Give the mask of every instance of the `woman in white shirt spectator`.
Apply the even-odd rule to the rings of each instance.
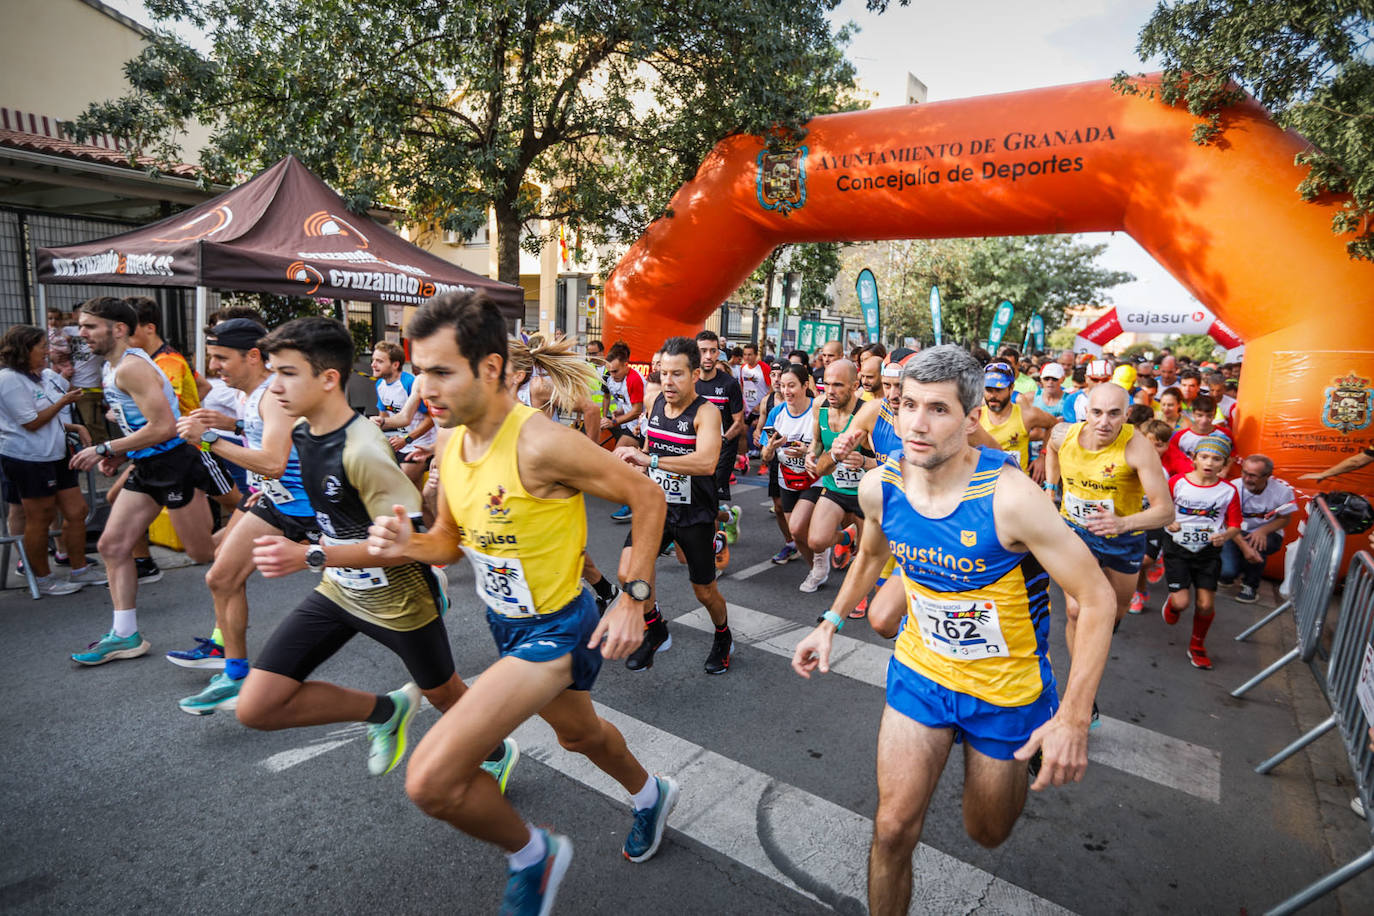
[[[47,367],[48,341],[43,329],[16,324],[0,338],[0,430],[0,461],[11,495],[17,495],[24,509],[24,545],[42,595],[63,595],[79,590],[82,586],[104,584],[105,578],[100,570],[85,563],[87,505],[75,474],[68,465],[66,431],[74,431],[86,446],[91,440],[85,428],[70,423],[70,405],[80,397],[80,389],[70,389],[60,375]],[[61,579],[50,572],[47,544],[49,529],[60,506],[63,518],[62,536],[73,567],[69,579]]]

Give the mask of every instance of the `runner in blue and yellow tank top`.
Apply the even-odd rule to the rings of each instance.
[[[1043,755],[1033,789],[1079,780],[1084,773],[1090,708],[1111,644],[1111,592],[1083,545],[1068,533],[1046,496],[998,450],[970,448],[965,438],[978,423],[984,371],[966,351],[952,345],[923,350],[904,370],[898,424],[903,454],[864,476],[858,492],[868,523],[856,558],[831,609],[795,650],[792,667],[804,676],[828,669],[833,634],[845,623],[841,613],[869,589],[889,555],[897,558],[908,600],[903,627],[888,671],[887,701],[878,737],[878,809],[870,854],[869,911],[907,912],[911,891],[910,861],[930,799],[953,744],[964,743],[965,773],[962,807],[966,830],[982,845],[994,847],[1007,838],[1025,802],[1028,760]],[[1061,706],[1047,654],[1050,578],[1081,603],[1081,639]],[[868,617],[875,630],[890,636],[902,621],[873,610]]]
[[[440,462],[438,514],[432,533],[413,534],[403,512],[376,520],[368,543],[376,556],[438,565],[454,562],[466,551],[476,573],[476,587],[500,656],[428,733],[413,753],[407,776],[408,793],[426,813],[505,849],[509,865],[506,904],[512,912],[548,911],[572,856],[571,842],[523,821],[479,767],[488,748],[535,714],[544,717],[564,746],[581,752],[626,789],[636,814],[623,853],[633,862],[643,862],[656,852],[678,793],[673,779],[650,776],[627,748],[618,730],[596,714],[588,693],[603,660],[626,657],[644,638],[643,616],[665,516],[665,500],[660,487],[581,435],[516,402],[507,385],[506,319],[483,294],[453,292],[428,301],[409,322],[413,361],[422,374],[418,382],[437,424],[454,430]],[[624,592],[602,619],[580,578],[585,537],[583,491],[631,508],[633,542]]]

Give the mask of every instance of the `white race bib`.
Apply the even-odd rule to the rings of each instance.
[[[1110,498],[1097,500],[1084,498],[1072,493],[1065,491],[1062,498],[1062,507],[1065,515],[1081,526],[1085,526],[1088,520],[1097,515],[1099,509],[1105,510],[1108,515],[1114,514],[1114,501]]]
[[[290,492],[276,479],[264,477],[256,472],[248,471],[247,476],[249,485],[255,488],[273,503],[278,505],[292,502],[293,498]]]
[[[521,560],[511,557],[496,557],[465,545],[464,550],[473,567],[475,575],[475,589],[478,596],[493,612],[506,617],[527,617],[536,616],[535,605]]]
[[[357,591],[371,590],[385,587],[390,583],[385,569],[380,567],[363,568],[341,567],[326,567],[323,574],[340,587]],[[322,546],[366,543],[362,540],[343,540],[327,537],[320,538]]]
[[[651,468],[648,475],[663,491],[667,503],[677,505],[684,505],[690,503],[690,479],[688,475],[670,472],[660,468]]]
[[[842,463],[837,465],[832,473],[832,477],[838,487],[849,489],[857,488],[865,472],[863,468],[852,468]]]
[[[1196,523],[1190,524],[1185,521],[1179,530],[1170,533],[1174,541],[1180,546],[1192,552],[1197,552],[1211,545],[1211,536],[1218,530],[1204,521],[1201,525]]]
[[[908,589],[909,612],[916,618],[922,638],[927,647],[942,657],[958,661],[973,661],[986,658],[1008,657],[1008,648],[1002,632],[995,602],[987,599],[942,600],[929,598],[915,593]]]

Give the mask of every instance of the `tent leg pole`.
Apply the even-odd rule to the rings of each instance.
[[[204,376],[206,370],[206,344],[205,331],[208,320],[208,302],[207,289],[203,286],[196,286],[195,291],[195,305],[194,309],[195,321],[195,352],[196,370]]]

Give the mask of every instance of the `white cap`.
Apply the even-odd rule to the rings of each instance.
[[[1062,365],[1057,362],[1049,362],[1043,366],[1040,372],[1040,378],[1048,377],[1062,380],[1065,376],[1065,371]]]

